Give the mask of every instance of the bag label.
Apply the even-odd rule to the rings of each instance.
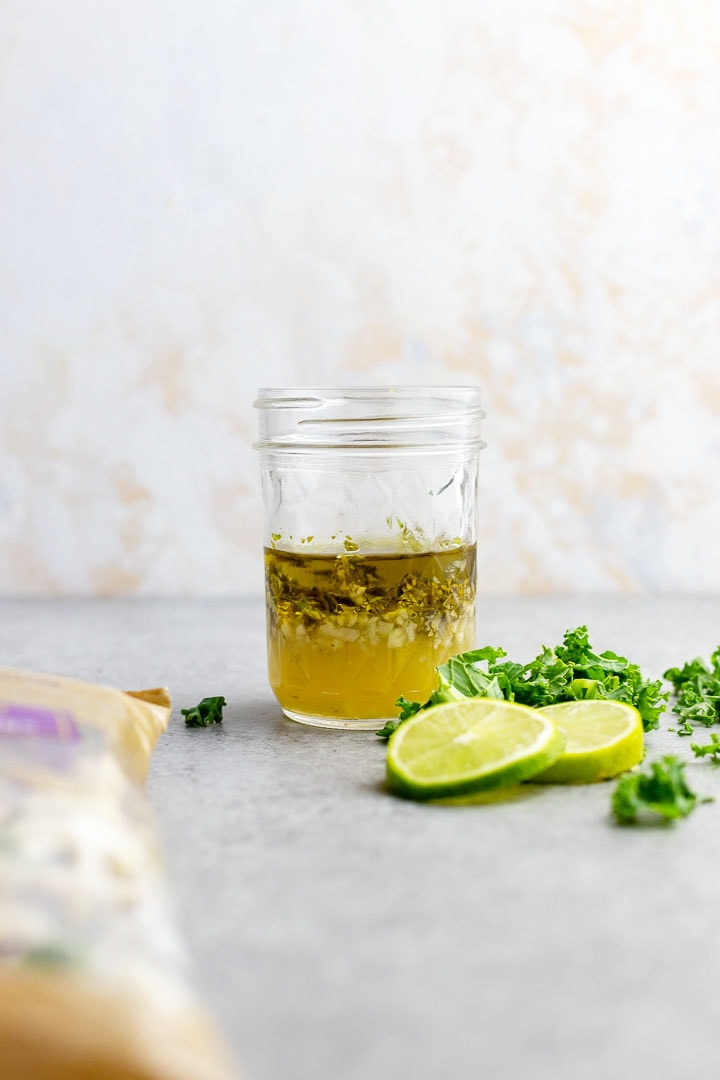
[[[70,713],[25,704],[0,702],[0,737],[28,737],[77,741],[81,736],[76,722]]]

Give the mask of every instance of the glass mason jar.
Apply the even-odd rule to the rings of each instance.
[[[398,714],[396,699],[426,700],[437,681],[435,666],[475,645],[477,482],[482,408],[476,387],[260,388],[258,398],[264,520],[264,545],[269,681],[283,711],[290,719],[321,726],[374,730]]]

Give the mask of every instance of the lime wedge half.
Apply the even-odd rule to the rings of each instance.
[[[552,719],[539,710],[493,698],[476,698],[434,706],[417,714],[398,727],[389,740],[387,755],[387,778],[390,789],[409,798],[420,799],[438,798],[479,791],[520,782],[545,769],[560,757],[565,741]]]
[[[566,741],[565,749],[558,761],[541,774],[532,779],[537,782],[572,783],[585,783],[611,778],[629,769],[641,761],[643,754],[643,728],[640,714],[633,706],[619,702],[594,699],[568,702],[545,707],[538,711],[553,721],[564,734]]]

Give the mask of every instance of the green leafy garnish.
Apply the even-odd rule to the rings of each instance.
[[[544,647],[534,659],[525,664],[503,659],[507,655],[503,649],[488,646],[454,656],[437,668],[438,685],[426,703],[410,702],[401,697],[397,703],[401,711],[398,720],[386,725],[378,735],[388,737],[399,724],[418,711],[443,702],[477,696],[503,698],[533,707],[541,707],[565,701],[585,699],[606,699],[628,703],[638,708],[645,731],[658,727],[658,718],[664,709],[668,694],[661,692],[661,682],[645,679],[637,665],[611,651],[595,652],[589,643],[587,627],[582,626],[564,633],[563,643],[553,648]]]
[[[695,756],[700,758],[709,756],[714,766],[720,764],[720,736],[713,731],[710,735],[711,742],[708,744],[699,744],[691,743],[690,746]]]
[[[618,782],[612,796],[612,812],[618,824],[626,825],[659,818],[670,821],[689,815],[699,803],[714,801],[710,799],[701,799],[689,788],[685,776],[685,764],[674,755],[667,755],[648,766],[646,770],[627,773]]]
[[[401,696],[397,699],[396,704],[401,710],[398,719],[394,720],[391,719],[386,722],[382,729],[376,732],[379,737],[388,739],[390,736],[403,721],[414,715],[424,707],[421,703],[408,700]]]
[[[676,699],[673,712],[678,716],[680,723],[676,730],[679,735],[692,735],[694,730],[693,725],[700,725],[708,727],[720,722],[720,645],[712,653],[709,666],[700,657],[690,661],[681,666],[669,669],[663,675],[672,684]]]
[[[185,718],[186,727],[205,727],[222,722],[222,709],[227,704],[225,698],[221,696],[203,698],[198,705],[188,709],[180,709],[181,713]]]

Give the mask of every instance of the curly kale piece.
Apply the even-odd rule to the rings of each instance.
[[[690,746],[695,756],[699,758],[709,757],[713,765],[720,765],[720,736],[715,732],[710,732],[710,739],[712,741],[708,744],[701,744],[691,743]]]
[[[669,668],[663,676],[671,683],[676,697],[674,711],[680,722],[677,733],[681,735],[692,735],[694,724],[709,727],[720,722],[720,645],[712,653],[709,665],[702,658],[696,658],[679,667]]]
[[[590,644],[586,626],[565,632],[562,644],[553,648],[543,647],[538,655],[527,664],[506,660],[505,649],[488,646],[457,655],[438,667],[438,685],[426,703],[408,702],[404,697],[397,700],[402,712],[397,720],[391,721],[377,734],[386,739],[398,725],[416,712],[442,702],[477,696],[501,698],[534,707],[539,707],[566,701],[589,698],[614,700],[634,705],[640,713],[645,731],[656,728],[669,694],[662,692],[662,681],[645,679],[637,665],[611,651],[596,653]]]
[[[660,715],[664,710],[668,695],[662,692],[662,681],[645,679],[638,665],[609,650],[598,654],[590,647],[587,628],[583,626],[564,635],[564,644],[557,649],[558,656],[573,668],[573,677],[568,690],[568,697],[562,697],[558,700],[593,698],[614,700],[627,703],[636,707],[640,713],[645,731],[658,728]]]
[[[186,727],[207,727],[213,724],[222,722],[222,709],[227,704],[225,698],[221,696],[203,698],[196,706],[188,709],[180,709],[181,713],[185,718]]]
[[[710,799],[700,798],[690,789],[685,776],[685,764],[674,755],[665,755],[645,769],[627,773],[620,778],[613,793],[611,803],[613,816],[618,824],[625,825],[662,820],[670,822],[689,815],[700,803],[714,801]]]

